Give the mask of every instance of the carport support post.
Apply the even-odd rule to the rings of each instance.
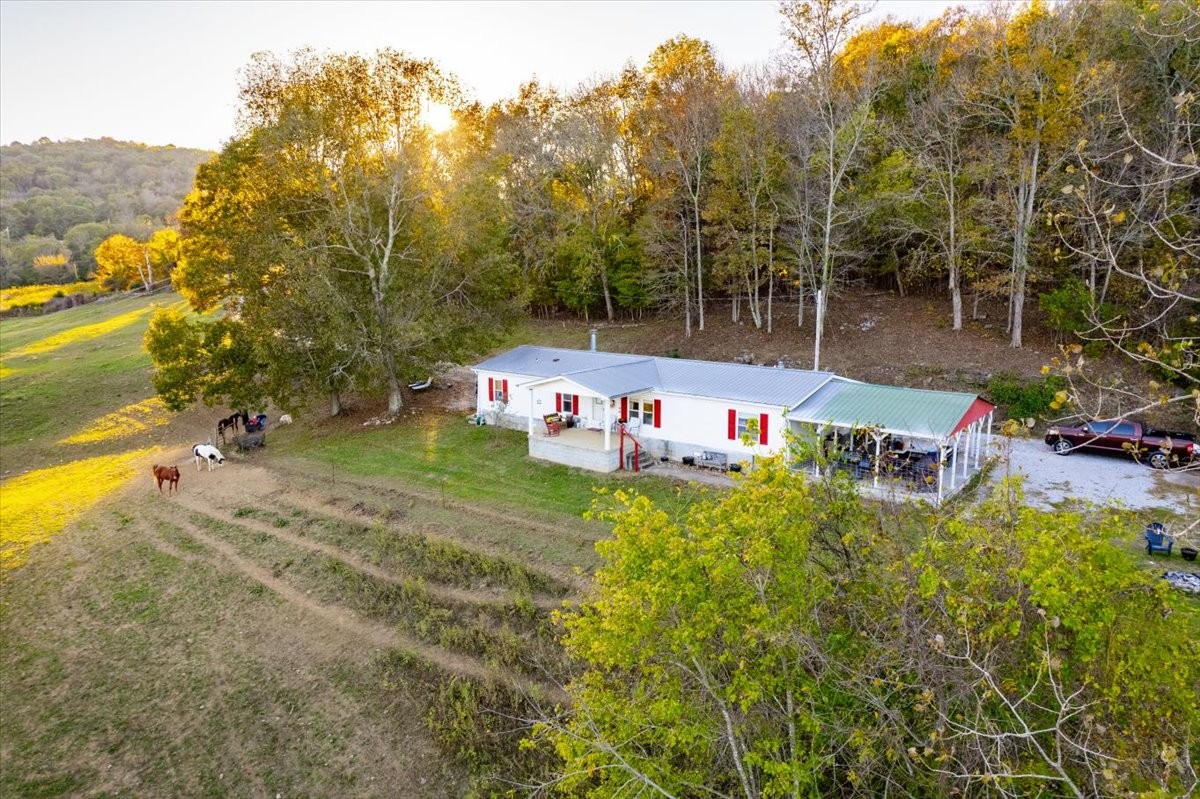
[[[983,420],[978,418],[974,424],[976,427],[976,468],[979,469],[979,450],[983,450]]]
[[[872,435],[875,440],[875,455],[873,484],[877,489],[879,482],[879,474],[882,436],[873,433]]]
[[[945,455],[945,448],[943,443],[939,442],[938,446],[937,483],[937,503],[940,505],[943,493],[943,478]]]
[[[969,426],[962,431],[963,437],[962,468],[962,476],[965,480],[970,462],[971,439],[972,431]]]
[[[950,453],[950,466],[949,470],[950,482],[950,488],[952,492],[956,486],[956,467],[958,463],[958,457],[959,435],[956,433],[953,443],[953,448]]]

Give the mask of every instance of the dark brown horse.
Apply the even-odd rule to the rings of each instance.
[[[179,469],[175,466],[164,466],[154,465],[152,468],[153,475],[157,481],[159,492],[162,493],[162,486],[164,482],[168,482],[168,495],[176,490],[180,477]]]
[[[229,417],[223,419],[218,422],[217,430],[217,434],[223,444],[226,442],[225,435],[225,431],[231,429],[237,432],[239,428],[239,424],[243,419],[243,415],[236,412]]]

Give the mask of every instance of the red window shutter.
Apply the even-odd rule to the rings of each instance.
[[[507,378],[502,381],[502,388],[503,402],[507,404],[509,400],[509,391]]]
[[[737,438],[737,413],[735,409],[728,409],[728,440],[734,440]]]
[[[487,402],[489,403],[494,400],[494,379],[489,376],[487,386],[488,386],[487,393]]]
[[[580,399],[578,395],[573,395],[572,410],[573,415],[581,415]]]
[[[661,400],[655,398],[654,403],[654,428],[660,428],[662,420],[661,404]]]
[[[768,445],[768,426],[769,416],[766,412],[760,415],[759,424],[760,429],[759,434],[759,443],[762,445]]]
[[[628,421],[628,397],[621,397],[620,418],[624,420]]]
[[[555,393],[556,400],[556,412],[561,413],[562,411],[562,394],[557,392]]]

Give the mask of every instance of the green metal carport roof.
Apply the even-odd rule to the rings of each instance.
[[[873,428],[885,433],[931,439],[941,441],[949,438],[968,424],[986,415],[994,406],[972,394],[855,383],[829,383],[787,414],[787,419],[799,422],[848,428]]]

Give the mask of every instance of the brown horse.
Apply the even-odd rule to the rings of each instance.
[[[223,443],[225,443],[225,431],[231,429],[236,433],[239,428],[239,424],[244,416],[240,413],[236,412],[234,414],[218,422],[217,431],[218,436]]]
[[[180,477],[180,472],[176,466],[165,466],[153,465],[152,470],[153,474],[157,481],[159,492],[162,493],[162,486],[164,482],[168,482],[168,494],[178,489],[177,488]]]

